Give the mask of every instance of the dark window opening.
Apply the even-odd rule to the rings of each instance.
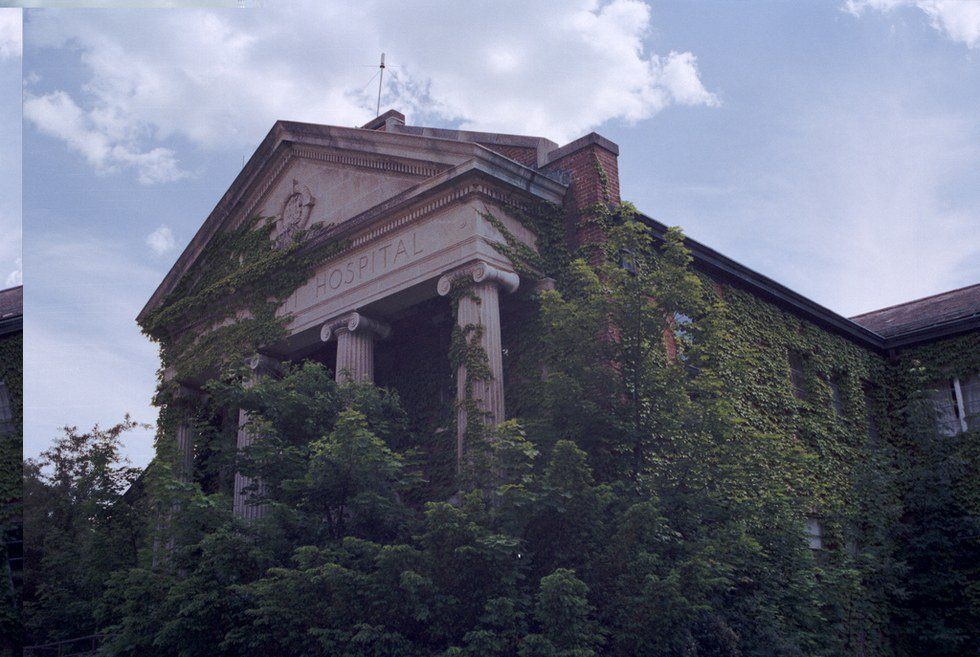
[[[638,272],[636,258],[632,251],[626,248],[622,248],[619,253],[620,263],[620,267],[630,274],[636,276]]]
[[[403,407],[408,414],[411,431],[418,435],[429,435],[446,428],[451,424],[455,393],[449,356],[454,320],[447,299],[435,298],[419,304],[400,316],[386,319],[392,328],[389,338],[375,342],[375,383],[380,387],[388,387],[397,391]]]
[[[10,571],[11,577],[15,584],[19,582],[22,576],[24,559],[23,547],[23,536],[22,527],[18,524],[8,528],[4,541],[8,564]]]
[[[875,416],[874,393],[874,388],[872,384],[866,383],[863,387],[863,396],[865,408],[865,417],[867,424],[867,434],[870,439],[875,440],[879,439],[879,432]]]
[[[806,399],[806,391],[804,371],[804,359],[801,353],[791,351],[788,356],[790,371],[790,377],[794,396],[801,401]]]
[[[7,386],[4,381],[0,381],[0,433],[16,433],[16,428],[13,422],[13,411],[11,397]]]
[[[843,417],[844,413],[844,406],[841,392],[840,377],[834,376],[827,380],[830,388],[832,399],[832,406],[835,413],[838,417]]]

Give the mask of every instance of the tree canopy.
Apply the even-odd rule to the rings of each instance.
[[[915,462],[901,462],[887,440],[850,445],[863,460],[847,473],[848,514],[836,509],[826,526],[839,527],[865,509],[860,546],[812,550],[804,531],[806,520],[823,502],[824,488],[814,482],[818,448],[747,418],[754,400],[734,393],[759,376],[748,353],[735,348],[730,302],[708,278],[695,272],[679,230],[660,239],[625,205],[600,216],[609,239],[591,254],[550,253],[534,264],[557,283],[531,299],[534,311],[521,327],[520,358],[507,393],[512,420],[469,434],[459,471],[447,484],[426,448],[449,440],[414,434],[397,392],[368,384],[336,383],[325,366],[308,361],[250,385],[233,378],[211,383],[199,416],[197,480],[184,483],[161,456],[139,479],[142,495],[122,496],[136,474],[119,462],[118,438],[132,423],[82,434],[71,428],[26,474],[28,523],[34,533],[28,609],[33,638],[54,639],[99,631],[107,634],[100,655],[238,655],[610,657],[644,655],[691,657],[954,654],[977,636],[976,580],[955,561],[976,554],[975,508],[951,497],[975,467],[930,444],[924,428]],[[269,512],[249,524],[233,517],[227,487],[210,484],[236,469],[262,483],[251,491]],[[246,409],[255,443],[236,457],[216,446],[229,436],[214,419],[222,408]],[[955,629],[943,624],[937,606],[957,589]],[[770,385],[779,404],[792,399],[788,377]],[[942,550],[946,576],[925,555]],[[903,489],[915,517],[901,521]]]

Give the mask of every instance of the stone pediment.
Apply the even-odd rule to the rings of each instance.
[[[190,273],[207,243],[222,231],[232,229],[256,214],[276,218],[275,237],[322,224],[329,234],[362,232],[369,236],[372,222],[384,223],[386,214],[433,195],[437,189],[444,193],[458,180],[469,179],[475,173],[523,196],[533,196],[560,203],[565,186],[475,143],[430,137],[278,121],[198,232],[140,314],[140,319],[157,306],[185,275]]]
[[[315,225],[326,227],[336,226],[440,173],[448,166],[327,148],[295,145],[287,153],[281,165],[281,171],[270,177],[245,204],[242,217],[259,215],[274,218],[276,222],[274,236],[305,230]]]

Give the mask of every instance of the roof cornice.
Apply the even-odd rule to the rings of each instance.
[[[684,237],[685,246],[690,250],[696,266],[708,273],[719,275],[795,314],[851,340],[861,346],[883,354],[889,349],[888,341],[877,333],[873,332],[792,290],[768,277],[749,268],[689,237]],[[666,225],[641,213],[640,218],[652,228],[658,237],[662,237],[668,229]]]
[[[890,350],[910,347],[942,339],[954,337],[968,332],[980,330],[980,312],[968,317],[964,317],[955,319],[891,336],[885,339],[886,347]]]

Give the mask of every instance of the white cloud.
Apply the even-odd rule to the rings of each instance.
[[[0,8],[0,60],[10,57],[17,58],[22,57],[22,10],[18,8]]]
[[[147,237],[146,244],[158,255],[164,255],[173,250],[176,246],[175,238],[170,228],[166,225],[162,225]]]
[[[21,258],[16,258],[16,269],[10,272],[5,279],[5,287],[9,287],[21,285],[23,281],[22,266],[22,262]]]
[[[27,94],[23,106],[24,115],[34,123],[42,132],[64,140],[69,147],[80,153],[101,172],[111,172],[123,167],[136,168],[140,183],[149,184],[178,180],[186,175],[179,167],[174,152],[169,149],[158,147],[142,152],[135,144],[135,139],[125,135],[109,134],[103,121],[101,126],[98,113],[83,111],[68,93],[58,91],[38,96]]]
[[[699,105],[716,106],[720,104],[716,96],[706,90],[700,79],[696,64],[696,57],[688,52],[683,53],[671,52],[663,63],[661,78],[663,86],[667,89],[676,103],[684,105]]]
[[[31,88],[25,107],[25,116],[41,130],[64,140],[103,172],[132,166],[146,182],[170,181],[183,175],[169,140],[176,138],[207,149],[252,149],[277,118],[358,126],[373,117],[376,95],[371,66],[382,50],[389,55],[382,106],[400,108],[412,122],[535,134],[566,142],[608,121],[633,122],[649,118],[668,105],[715,105],[718,101],[702,84],[694,56],[690,52],[650,53],[643,44],[651,29],[651,9],[640,0],[566,0],[548,3],[527,3],[516,0],[488,5],[446,2],[421,5],[383,0],[356,4],[303,1],[268,9],[241,11],[199,10],[157,12],[33,12],[27,25],[31,46],[75,48],[89,75],[81,93]]]
[[[917,7],[929,17],[931,25],[938,31],[944,34],[951,40],[963,43],[970,48],[980,47],[980,3],[976,0],[847,0],[844,5],[844,9],[856,16],[861,16],[867,9],[888,12],[900,7]]]

